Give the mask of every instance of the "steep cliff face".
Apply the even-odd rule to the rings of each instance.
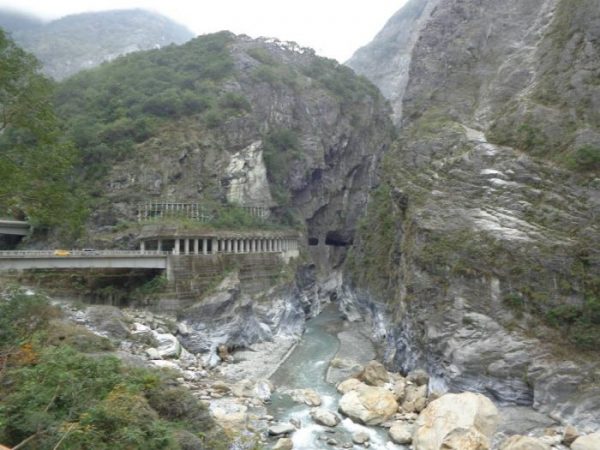
[[[600,332],[599,308],[600,290],[600,184],[597,176],[600,147],[597,117],[600,15],[596,2],[559,0],[519,2],[449,0],[438,3],[424,23],[417,18],[411,27],[419,31],[410,55],[410,68],[400,110],[394,100],[397,115],[402,115],[399,143],[384,162],[384,182],[374,195],[348,268],[353,280],[355,304],[372,315],[385,330],[389,363],[406,369],[423,364],[437,372],[442,383],[455,389],[467,386],[485,391],[502,401],[532,404],[556,418],[596,429],[599,425],[596,414],[600,401],[597,354]]]
[[[311,238],[309,250],[323,273],[340,264],[353,238],[357,217],[364,213],[369,190],[376,182],[376,168],[383,152],[390,147],[394,134],[387,103],[371,83],[354,75],[351,70],[332,61],[315,56],[312,50],[272,40],[257,40],[221,33],[198,38],[182,46],[131,55],[67,81],[61,86],[58,98],[59,110],[68,120],[71,132],[83,151],[85,182],[96,198],[91,228],[96,231],[109,231],[120,222],[135,219],[135,204],[152,200],[189,201],[212,205],[230,202],[248,206],[273,207],[276,218],[306,224],[306,236]]]
[[[364,75],[379,87],[384,96],[390,100],[394,110],[395,122],[399,124],[402,114],[402,103],[408,80],[409,68],[412,57],[412,52],[420,34],[422,27],[428,20],[432,11],[440,0],[411,0],[394,15],[377,35],[372,42],[358,50],[346,64],[360,74]]]
[[[34,18],[0,10],[0,26],[6,29],[20,46],[32,53],[42,62],[44,72],[53,79],[61,80],[82,70],[95,67],[106,61],[110,61],[121,55],[136,51],[158,48],[173,44],[180,44],[192,38],[193,34],[186,28],[161,15],[142,10],[120,10],[72,15],[45,23]]]

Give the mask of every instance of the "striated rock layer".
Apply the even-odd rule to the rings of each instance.
[[[436,375],[431,382],[433,389],[469,389],[488,393],[503,403],[530,404],[553,417],[588,429],[599,429],[600,387],[598,383],[598,320],[594,313],[600,293],[600,187],[597,162],[577,160],[582,153],[600,153],[600,124],[598,120],[600,11],[594,1],[544,0],[531,1],[449,0],[438,3],[427,16],[413,14],[408,37],[393,20],[370,47],[361,50],[349,64],[376,82],[389,97],[401,122],[400,141],[384,162],[383,182],[375,192],[346,268],[349,280],[345,308],[349,317],[357,317],[357,312],[372,318],[377,336],[387,345],[387,364],[407,370],[423,365]],[[380,78],[387,70],[399,76],[395,58],[409,58],[406,88],[390,88],[390,78]],[[366,71],[357,61],[373,61],[376,67]],[[432,2],[411,2],[407,8],[424,8]],[[387,60],[374,50],[385,47],[389,53]],[[409,20],[407,10],[396,15]]]

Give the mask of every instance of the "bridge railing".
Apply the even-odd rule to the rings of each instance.
[[[0,258],[9,258],[20,257],[24,258],[47,257],[63,258],[76,257],[128,257],[133,256],[137,257],[152,256],[166,256],[170,254],[170,252],[164,251],[157,251],[149,250],[142,252],[139,250],[11,250],[9,251],[0,251]]]

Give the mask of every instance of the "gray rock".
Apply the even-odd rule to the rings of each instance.
[[[96,306],[91,306],[87,308],[86,313],[87,319],[93,328],[105,334],[109,337],[117,339],[125,339],[129,337],[130,333],[129,328],[127,325],[127,319],[120,309],[112,306],[104,305],[100,305]]]
[[[325,409],[321,408],[313,408],[310,412],[310,417],[317,423],[329,427],[334,427],[338,425],[341,419],[334,413]]]
[[[383,365],[377,361],[370,361],[363,369],[357,378],[369,385],[374,386],[383,386],[384,384],[389,382],[389,375],[387,371]]]
[[[352,439],[353,443],[360,445],[364,444],[370,440],[370,438],[369,434],[365,432],[360,431],[352,434]]]
[[[429,381],[429,375],[426,371],[422,370],[414,370],[410,372],[407,375],[406,379],[411,382],[417,385],[418,386],[427,385]]]
[[[562,442],[567,446],[571,446],[574,441],[580,436],[580,434],[575,427],[568,425],[570,426],[566,426],[563,435]]]
[[[397,444],[403,445],[407,445],[411,444],[412,440],[412,436],[415,429],[415,425],[407,423],[398,421],[393,424],[389,429],[389,435],[392,441]]]
[[[587,435],[578,437],[571,445],[571,450],[596,450],[600,449],[600,432]]]
[[[274,424],[269,426],[268,429],[268,433],[271,435],[276,436],[293,433],[296,429],[295,426],[290,423],[277,423],[279,424]]]
[[[155,348],[149,348],[145,350],[145,351],[150,360],[158,360],[162,359],[160,352]]]
[[[287,438],[280,438],[277,442],[273,448],[273,450],[292,450],[293,448],[293,442],[291,439]]]
[[[182,349],[180,344],[178,340],[174,335],[167,333],[160,333],[154,330],[153,333],[154,337],[158,343],[157,351],[162,358],[179,358]]]
[[[500,450],[549,450],[551,449],[550,445],[546,444],[541,440],[537,438],[532,437],[515,435],[510,437],[504,442],[500,448]]]

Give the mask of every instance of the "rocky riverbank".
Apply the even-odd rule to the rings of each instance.
[[[374,360],[378,351],[370,339],[371,329],[368,322],[347,322],[333,305],[324,314],[308,324],[307,335],[274,333],[271,339],[237,349],[218,344],[214,352],[190,352],[185,343],[193,331],[189,321],[178,321],[176,316],[137,309],[122,309],[103,305],[83,306],[59,301],[71,320],[109,339],[118,347],[114,353],[129,364],[154,367],[174,372],[178,383],[191,391],[195,397],[208,406],[213,417],[244,448],[258,443],[274,449],[353,448],[436,450],[496,449],[501,450],[586,450],[600,448],[600,434],[581,434],[575,427],[563,426],[530,408],[497,406],[486,396],[473,392],[443,393],[437,389],[436,380],[423,370],[412,371],[405,376],[386,370],[382,364]],[[333,337],[325,341],[321,331]],[[315,348],[327,353],[316,354]]]

